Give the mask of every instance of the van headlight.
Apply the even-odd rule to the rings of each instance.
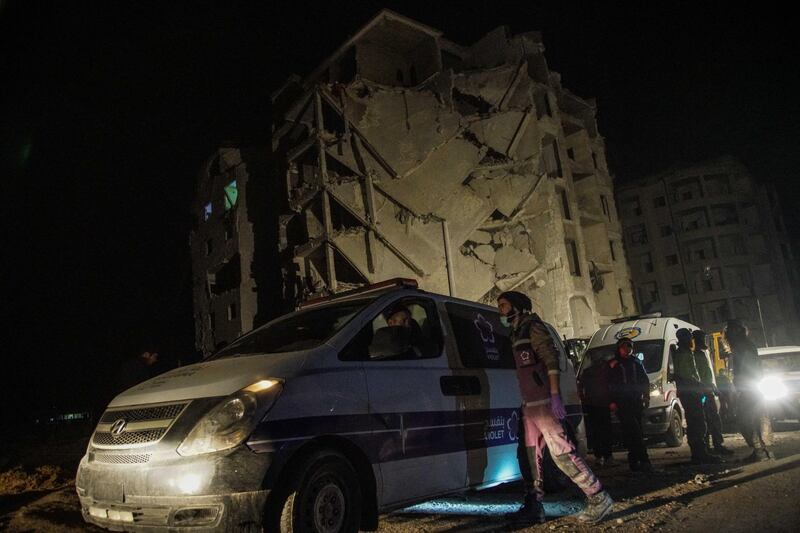
[[[758,388],[766,400],[772,401],[784,398],[788,393],[786,386],[780,378],[775,376],[766,376],[758,384]]]
[[[178,453],[183,456],[189,456],[225,450],[237,446],[249,436],[266,413],[273,405],[281,389],[281,382],[275,378],[259,381],[231,395],[223,400],[199,420],[178,448]]]

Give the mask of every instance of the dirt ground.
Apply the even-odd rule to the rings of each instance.
[[[654,530],[684,533],[698,531],[750,532],[756,530],[775,532],[800,530],[800,507],[796,489],[800,486],[800,423],[785,423],[775,429],[773,449],[777,460],[751,465],[742,465],[735,460],[746,456],[748,451],[742,439],[734,435],[726,436],[726,444],[737,452],[734,458],[722,465],[693,466],[688,463],[689,453],[687,446],[671,449],[655,445],[650,451],[656,471],[648,475],[630,473],[624,464],[625,452],[614,453],[620,465],[597,470],[607,489],[617,502],[613,514],[602,524],[592,527],[580,526],[568,515],[580,510],[583,504],[581,495],[575,490],[548,496],[545,506],[550,519],[546,524],[528,528],[508,526],[501,515],[516,509],[520,502],[520,484],[509,484],[492,489],[434,501],[383,516],[379,532],[384,533],[428,532],[551,531],[645,531]],[[32,466],[37,457],[23,455],[22,467],[3,466],[0,476],[0,530],[16,532],[49,532],[102,531],[83,522],[73,484],[74,454],[82,444],[78,440],[64,443],[43,454],[36,454],[39,460],[52,459],[47,465]]]

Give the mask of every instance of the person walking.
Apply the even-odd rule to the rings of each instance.
[[[724,446],[724,438],[722,434],[722,424],[716,400],[718,393],[717,385],[709,353],[706,333],[699,329],[692,332],[695,347],[694,354],[695,365],[702,385],[701,394],[701,400],[707,431],[704,441],[707,450],[711,451],[709,445],[709,438],[713,446],[713,453],[720,455],[733,455],[732,451]]]
[[[685,327],[676,331],[677,346],[673,351],[672,356],[675,380],[677,388],[677,394],[683,408],[687,426],[687,438],[691,452],[691,463],[696,464],[712,464],[721,462],[719,458],[708,453],[705,444],[706,426],[701,397],[703,388],[696,367],[694,355],[694,341],[691,331]]]
[[[738,320],[733,319],[727,322],[724,334],[724,341],[729,351],[729,359],[733,376],[733,383],[736,393],[736,416],[739,429],[746,442],[753,451],[743,462],[756,462],[770,460],[772,456],[767,447],[770,429],[763,402],[763,398],[757,387],[762,377],[762,368],[756,347],[749,338],[747,328]]]
[[[497,299],[498,310],[503,324],[511,328],[511,340],[523,404],[522,412],[527,446],[526,450],[531,466],[533,482],[527,486],[524,504],[520,510],[508,517],[517,522],[542,523],[546,520],[542,502],[544,495],[542,472],[542,461],[543,451],[546,445],[555,463],[587,496],[587,504],[583,511],[576,515],[578,521],[589,524],[598,523],[610,513],[613,507],[613,501],[567,436],[562,423],[566,413],[560,392],[560,376],[557,350],[546,326],[532,310],[531,300],[521,292],[509,291],[501,294]]]
[[[644,410],[649,406],[649,378],[640,360],[634,356],[634,342],[630,339],[624,337],[618,340],[614,358],[608,362],[609,372],[609,392],[611,403],[610,408],[619,418],[626,447],[628,451],[628,461],[631,472],[652,472],[652,467],[644,441],[642,426],[642,418]]]

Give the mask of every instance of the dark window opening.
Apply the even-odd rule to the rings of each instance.
[[[205,243],[205,254],[206,256],[210,256],[212,254],[213,250],[213,243],[212,239],[208,239]]]
[[[231,303],[228,307],[228,320],[231,321],[236,320],[238,317],[238,311],[237,306],[235,303]]]
[[[611,217],[610,210],[607,198],[605,195],[600,195],[601,204],[602,210],[604,214],[611,221]]]
[[[672,235],[673,231],[672,232],[672,227],[668,225],[664,226],[660,226],[660,234],[662,237],[666,237]]]
[[[597,155],[594,153],[592,153],[592,157],[593,165],[595,169],[599,168],[598,165]]]
[[[677,254],[671,254],[666,256],[666,261],[667,265],[672,266],[677,265],[678,263],[678,258]]]
[[[573,148],[568,148],[567,151],[568,158],[574,161],[575,159],[575,153]]]
[[[560,189],[559,191],[561,199],[562,207],[562,211],[563,217],[567,220],[572,220],[567,193],[565,189]]]
[[[662,207],[666,206],[666,198],[663,196],[659,196],[654,199],[653,204],[654,202],[654,207],[659,208],[657,207]]]
[[[567,253],[570,271],[571,275],[576,276],[582,276],[581,271],[577,246],[574,240],[568,239],[566,241]]]
[[[673,284],[671,287],[672,295],[682,295],[687,293],[686,288],[684,284]]]
[[[612,261],[616,261],[616,259],[615,244],[613,240],[609,240],[609,244],[611,256]]]

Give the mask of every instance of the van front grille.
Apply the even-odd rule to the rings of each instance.
[[[177,418],[184,412],[190,402],[181,402],[168,404],[110,409],[103,414],[92,438],[92,445],[97,448],[106,449],[135,448],[154,444],[163,438]]]
[[[113,464],[141,464],[149,462],[152,454],[115,454],[95,453],[93,456],[93,461],[98,463]]]
[[[133,422],[153,420],[174,419],[181,413],[188,403],[175,404],[152,407],[147,407],[117,410],[109,410],[104,413],[100,419],[100,423],[112,423],[120,418],[125,419],[128,423]]]

